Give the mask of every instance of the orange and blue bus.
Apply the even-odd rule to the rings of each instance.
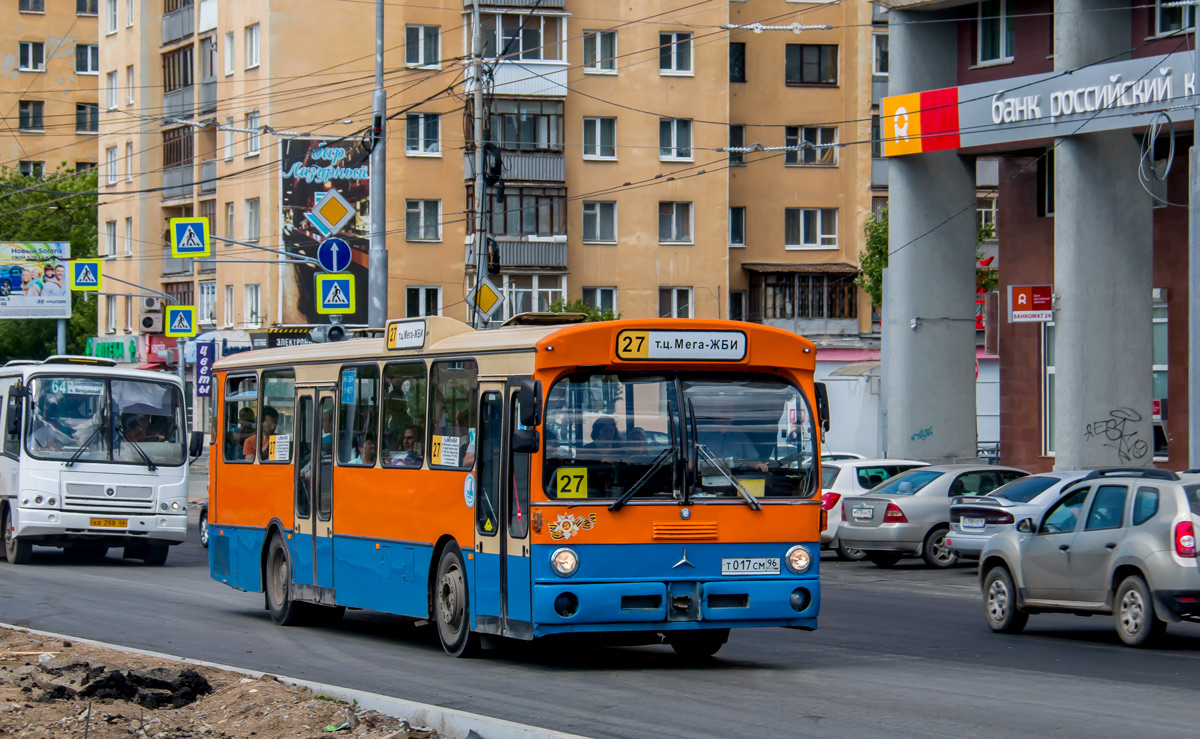
[[[819,441],[828,406],[813,379],[816,352],[811,341],[781,330],[746,323],[663,319],[582,323],[550,314],[527,314],[496,330],[478,331],[444,316],[395,321],[374,336],[238,354],[215,365],[218,392],[210,474],[210,569],[212,578],[243,591],[262,592],[271,617],[279,624],[337,620],[346,608],[367,609],[433,622],[446,651],[458,657],[497,637],[527,640],[562,634],[592,633],[622,643],[666,643],[686,657],[715,655],[734,627],[816,628],[820,601],[818,570],[822,511],[819,486]]]

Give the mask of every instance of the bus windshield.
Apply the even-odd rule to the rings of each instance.
[[[93,376],[51,377],[42,375],[30,380],[30,404],[26,440],[28,452],[36,458],[86,462],[104,462],[172,466],[182,465],[186,459],[185,430],[182,397],[177,387],[167,383]]]
[[[773,375],[646,374],[597,372],[572,374],[556,383],[547,398],[545,417],[545,488],[550,498],[619,499],[637,485],[634,498],[735,499],[747,493],[755,498],[808,497],[816,491],[814,415],[801,391]]]

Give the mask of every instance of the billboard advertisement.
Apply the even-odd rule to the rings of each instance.
[[[297,138],[281,140],[281,241],[286,252],[316,259],[321,243],[332,238],[340,239],[350,246],[350,264],[344,271],[353,275],[359,289],[366,289],[369,246],[369,178],[368,153],[357,139],[311,139]],[[296,264],[287,271],[283,280],[283,324],[306,324],[329,323],[328,317],[318,313],[314,278],[320,269],[310,264]],[[362,300],[354,312],[343,316],[346,324],[365,324],[367,320],[367,301]]]
[[[0,242],[0,319],[65,319],[71,316],[70,280],[70,242]]]

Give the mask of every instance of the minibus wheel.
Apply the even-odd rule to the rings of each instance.
[[[147,548],[143,557],[143,563],[148,566],[160,566],[164,565],[167,559],[170,549],[169,545],[163,544],[150,544]]]
[[[268,607],[272,620],[279,625],[298,625],[302,620],[303,604],[295,603],[290,599],[289,589],[291,578],[289,557],[287,547],[280,536],[274,535],[269,543],[264,582]]]
[[[5,507],[2,522],[6,558],[9,563],[15,565],[29,564],[32,556],[32,542],[24,541],[14,535],[11,519],[11,512]]]
[[[447,653],[455,657],[468,657],[479,650],[479,636],[471,632],[469,602],[464,563],[459,548],[451,543],[442,552],[433,586],[434,618],[442,646]]]

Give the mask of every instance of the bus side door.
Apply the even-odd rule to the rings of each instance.
[[[505,541],[505,517],[501,509],[502,453],[504,406],[502,386],[496,385],[489,386],[481,383],[476,454],[475,549],[471,609],[475,618],[475,629],[483,633],[501,634],[502,604],[502,565]]]
[[[521,428],[518,382],[520,378],[512,378],[507,386],[508,410],[504,435],[503,451],[506,462],[503,512],[506,517],[504,570],[502,574],[505,590],[504,617],[504,632],[508,637],[532,639],[531,596],[531,568],[529,536],[531,454],[512,451],[513,430]]]
[[[3,454],[0,458],[0,497],[17,497],[19,491],[19,468],[21,452],[21,435],[23,424],[24,399],[16,389],[18,385],[10,380],[6,384],[0,385],[0,401],[3,413],[0,430],[3,440]]]
[[[315,419],[315,399],[313,390],[304,390],[297,393],[295,436],[296,447],[293,451],[295,466],[294,518],[293,533],[289,540],[293,582],[299,585],[314,585],[313,543],[312,539],[314,530],[312,514],[315,486],[314,433],[319,433],[319,427]]]

